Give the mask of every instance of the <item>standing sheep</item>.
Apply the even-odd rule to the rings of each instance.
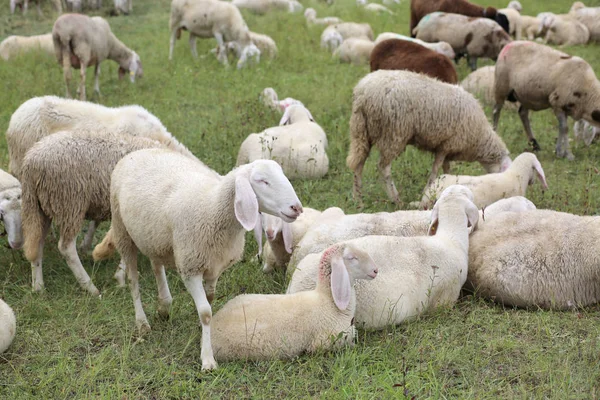
[[[7,61],[21,54],[29,52],[40,51],[50,56],[54,56],[54,46],[52,38],[52,34],[43,34],[45,35],[31,36],[30,37],[24,36],[9,36],[0,43],[0,57]]]
[[[494,129],[497,128],[501,110],[505,100],[520,102],[519,115],[534,151],[541,149],[532,132],[529,120],[529,110],[537,111],[550,108],[554,111],[559,123],[559,133],[556,148],[557,157],[566,157],[571,160],[575,158],[569,149],[567,116],[577,120],[582,119],[596,126],[600,126],[600,85],[590,65],[579,57],[574,57],[544,45],[532,42],[516,41],[505,47],[498,60],[495,73],[495,104],[493,112]]]
[[[386,192],[391,200],[400,205],[400,199],[391,175],[391,163],[410,144],[435,154],[435,158],[427,186],[433,183],[438,174],[439,168],[443,165],[444,172],[449,172],[449,161],[478,161],[489,172],[503,172],[510,164],[509,152],[501,138],[492,130],[482,109],[476,99],[458,86],[441,82],[423,75],[407,71],[396,71],[380,70],[369,74],[358,83],[353,92],[353,107],[350,122],[350,148],[346,163],[354,173],[353,195],[356,200],[361,202],[362,170],[373,145],[380,150],[379,172],[385,183]]]
[[[0,219],[2,220],[8,239],[9,246],[14,249],[20,249],[23,243],[21,207],[21,201],[22,191],[20,182],[13,176],[0,169]]]
[[[374,37],[372,29],[368,23],[361,23],[346,22],[328,26],[323,32],[321,36],[321,47],[326,48],[332,51],[336,49],[345,40],[351,38],[355,38],[373,41]]]
[[[85,79],[87,66],[95,66],[95,75],[94,92],[100,95],[99,83],[100,63],[106,59],[113,60],[119,64],[119,76],[120,80],[128,71],[132,84],[136,77],[141,77],[143,73],[142,65],[139,57],[136,52],[128,48],[113,34],[107,21],[100,17],[90,17],[79,14],[66,14],[59,17],[54,24],[52,31],[55,52],[57,60],[63,67],[64,78],[66,87],[66,97],[71,97],[69,87],[71,76],[71,68],[80,69],[81,80],[78,91],[81,101],[86,99]]]
[[[338,24],[344,22],[339,18],[335,17],[331,17],[317,18],[317,14],[316,10],[312,8],[305,9],[304,15],[306,19],[308,25],[312,24],[317,25],[329,25]]]
[[[116,246],[126,265],[135,309],[137,327],[142,332],[150,329],[140,298],[137,265],[138,250],[150,259],[159,288],[159,312],[168,315],[172,300],[162,265],[176,268],[195,303],[202,326],[202,369],[216,369],[211,342],[211,306],[218,278],[225,269],[239,261],[243,253],[245,230],[260,229],[259,212],[277,215],[287,222],[293,222],[302,212],[302,205],[280,167],[272,160],[259,160],[237,168],[224,176],[217,175],[214,171],[179,154],[164,150],[143,150],[128,155],[117,165],[112,175],[111,186],[112,235]]]
[[[428,48],[440,54],[444,55],[450,59],[454,59],[456,55],[452,47],[449,43],[443,42],[438,42],[430,43],[417,39],[391,32],[386,32],[379,34],[375,40],[375,45],[385,40],[392,39],[396,39],[408,41],[416,43]]]
[[[274,10],[278,10],[287,11],[291,13],[300,12],[305,8],[297,0],[233,0],[232,4],[241,9],[246,9],[256,14],[262,15]]]
[[[495,84],[495,66],[485,66],[472,72],[460,82],[460,86],[480,100],[484,105],[493,106],[495,103],[495,94],[494,90]],[[516,111],[518,108],[518,103],[512,102],[505,102],[505,107]]]
[[[522,31],[521,18],[520,14],[522,7],[519,1],[513,0],[508,4],[507,8],[500,9],[497,11],[505,15],[506,15],[509,22],[509,29],[508,33],[516,38],[516,40],[521,40]]]
[[[405,70],[420,73],[450,84],[456,84],[458,81],[457,73],[451,60],[447,57],[425,47],[413,42],[396,39],[388,39],[377,44],[371,53],[370,62],[371,73],[380,69],[391,70]]]
[[[341,45],[333,52],[333,57],[338,59],[342,62],[349,63],[356,65],[363,65],[368,63],[370,58],[371,52],[375,46],[374,41],[357,38],[350,38],[343,41]]]
[[[0,354],[2,353],[10,346],[14,339],[16,331],[16,319],[14,313],[12,309],[7,303],[0,299]]]

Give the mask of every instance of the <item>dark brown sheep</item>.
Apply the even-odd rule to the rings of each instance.
[[[473,17],[485,17],[496,21],[508,34],[509,30],[509,25],[508,18],[503,13],[498,13],[496,8],[490,7],[485,8],[481,6],[473,4],[465,0],[411,0],[411,15],[410,28],[411,36],[415,37],[412,32],[422,18],[428,14],[437,11],[460,14]]]
[[[456,84],[458,81],[456,70],[451,60],[445,56],[416,43],[404,40],[396,39],[390,39],[379,42],[371,52],[370,61],[371,72],[381,69],[390,70],[406,70],[427,75],[447,83]]]

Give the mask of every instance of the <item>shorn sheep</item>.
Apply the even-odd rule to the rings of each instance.
[[[340,243],[353,246],[370,253],[379,269],[378,279],[371,282],[364,281],[356,283],[356,309],[355,318],[357,325],[369,329],[381,329],[389,325],[400,324],[405,320],[445,305],[452,305],[458,298],[462,287],[467,277],[469,242],[469,233],[477,225],[479,218],[478,210],[472,202],[472,195],[465,187],[453,186],[448,188],[432,210],[428,236],[408,237],[380,236],[366,236]],[[288,293],[296,293],[312,288],[316,279],[315,262],[322,255],[312,254],[302,260],[296,269],[289,286]]]
[[[516,41],[505,47],[497,61],[495,73],[495,104],[493,112],[493,125],[497,128],[500,115],[505,100],[520,102],[519,114],[530,143],[534,151],[541,149],[532,132],[529,120],[529,110],[537,111],[551,108],[558,119],[559,131],[555,155],[573,160],[574,156],[569,149],[567,116],[577,120],[582,119],[593,125],[600,127],[600,85],[591,66],[580,57],[575,57],[541,44],[523,41]]]
[[[251,58],[256,58],[257,63],[260,58],[260,51],[252,41],[249,30],[238,8],[232,4],[224,1],[204,0],[173,0],[171,5],[170,26],[171,33],[169,57],[172,61],[175,42],[180,36],[182,30],[188,30],[190,34],[189,41],[191,53],[194,58],[198,57],[196,46],[196,38],[215,38],[218,46],[217,59],[223,64],[228,66],[227,53],[225,42],[237,42],[239,50],[237,68],[243,68]]]
[[[139,57],[136,52],[128,48],[113,34],[107,21],[100,17],[90,17],[79,14],[64,14],[57,19],[52,30],[52,35],[56,57],[58,61],[63,67],[63,71],[66,89],[66,97],[71,97],[69,87],[71,76],[71,68],[80,69],[81,78],[78,91],[81,100],[86,100],[86,70],[88,66],[95,66],[95,75],[94,92],[100,95],[99,83],[100,63],[106,59],[113,60],[119,64],[119,78],[122,78],[128,71],[132,84],[136,77],[141,77],[143,73],[142,65]]]
[[[478,176],[452,175],[443,175],[437,178],[433,185],[429,186],[426,190],[419,205],[421,209],[429,208],[433,205],[438,194],[451,185],[462,185],[469,188],[473,192],[475,205],[479,208],[483,208],[503,198],[515,196],[525,196],[527,187],[533,183],[537,176],[544,189],[548,188],[544,171],[539,161],[535,155],[531,153],[523,153],[516,157],[508,169],[501,173],[489,174]]]
[[[30,52],[40,52],[51,56],[55,56],[54,45],[52,38],[52,34],[43,34],[45,35],[31,36],[30,37],[24,36],[9,36],[0,43],[0,57],[7,61],[18,56],[18,55]]]
[[[78,130],[55,133],[40,140],[28,151],[24,159],[21,177],[23,196],[22,202],[24,243],[25,256],[31,262],[33,291],[39,291],[43,289],[42,261],[45,238],[52,222],[56,223],[60,236],[58,248],[82,288],[93,295],[100,295],[98,290],[83,267],[77,253],[75,242],[85,220],[102,221],[109,219],[110,215],[109,187],[112,170],[119,160],[127,153],[141,149],[160,146],[159,142],[146,138],[108,133],[101,135]]]
[[[427,42],[417,39],[391,32],[384,32],[379,34],[375,40],[375,45],[385,40],[392,39],[396,39],[414,42],[435,51],[440,54],[444,55],[450,59],[454,59],[456,55],[452,47],[449,43],[443,42],[437,42],[431,43]]]
[[[225,269],[239,261],[243,253],[245,230],[261,229],[259,212],[275,215],[287,222],[293,222],[302,212],[302,206],[292,186],[277,163],[270,160],[258,160],[235,169],[223,176],[175,152],[154,149],[135,152],[123,158],[112,174],[111,187],[112,235],[114,242],[126,265],[135,309],[136,323],[140,332],[148,331],[150,327],[142,306],[139,289],[137,263],[138,250],[150,259],[159,288],[159,313],[168,316],[172,300],[167,283],[163,265],[176,268],[195,303],[202,327],[202,369],[216,369],[211,342],[211,306],[218,278]],[[106,257],[108,253],[99,256]]]
[[[404,70],[411,71],[427,75],[433,78],[436,78],[443,82],[454,84],[458,82],[457,74],[454,66],[451,60],[447,57],[425,47],[413,42],[396,39],[388,39],[377,44],[371,53],[370,60],[370,67],[372,72],[380,69],[391,70]]]
[[[372,50],[375,46],[374,42],[370,40],[358,38],[350,38],[343,41],[341,45],[333,52],[333,57],[338,59],[342,62],[349,63],[356,65],[363,65],[368,64]]]
[[[346,165],[354,172],[353,196],[361,203],[362,169],[373,145],[381,151],[378,167],[389,198],[400,205],[400,198],[391,176],[391,162],[410,144],[435,154],[435,158],[427,186],[433,183],[441,166],[447,174],[450,161],[477,161],[489,172],[503,172],[511,163],[504,141],[492,130],[480,105],[475,98],[458,86],[445,83],[414,72],[381,70],[368,74],[354,88],[352,114],[350,120],[350,147]]]
[[[351,245],[335,245],[325,251],[318,262],[318,280],[314,290],[290,294],[246,294],[238,296],[227,303],[214,316],[212,326],[214,334],[213,343],[216,360],[250,359],[255,360],[278,358],[290,358],[306,352],[311,352],[349,345],[353,345],[356,332],[353,322],[356,306],[356,296],[353,288],[355,280],[374,280],[379,270],[367,251],[359,250]]]
[[[4,352],[10,346],[14,339],[16,331],[16,319],[14,313],[12,309],[7,303],[0,299],[0,354]]]
[[[580,216],[549,210],[534,210],[522,213],[507,213],[487,222],[471,236],[469,255],[468,287],[475,289],[478,295],[511,306],[550,309],[566,309],[600,303],[600,284],[598,278],[598,271],[600,267],[600,217]]]
[[[3,223],[8,239],[9,246],[14,249],[20,249],[23,243],[21,208],[21,201],[22,191],[20,182],[13,176],[0,169],[0,217]]]
[[[491,19],[500,25],[505,32],[509,33],[509,22],[507,17],[496,9],[492,7],[485,8],[481,6],[473,4],[465,0],[411,0],[410,9],[410,31],[412,36],[414,28],[418,25],[422,18],[431,13],[438,11],[449,13],[459,14],[470,17],[483,17]]]

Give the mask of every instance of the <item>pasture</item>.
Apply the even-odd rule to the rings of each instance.
[[[153,331],[139,339],[136,332],[133,306],[129,290],[116,287],[113,277],[118,258],[94,264],[89,254],[80,254],[83,264],[102,294],[101,300],[83,293],[57,249],[57,239],[50,234],[46,243],[44,262],[45,293],[31,293],[31,268],[21,251],[10,251],[5,238],[0,238],[0,297],[12,306],[17,316],[17,335],[11,347],[0,356],[0,399],[110,398],[132,399],[205,398],[465,398],[526,398],[591,399],[600,397],[600,310],[599,306],[565,312],[503,308],[474,295],[463,296],[456,305],[387,330],[374,332],[359,330],[356,346],[329,353],[306,355],[287,361],[221,363],[216,371],[201,372],[198,316],[192,300],[174,270],[167,273],[174,301],[170,320],[161,320],[156,310],[156,285],[147,259],[140,257],[142,299]],[[170,0],[136,0],[131,16],[107,17],[109,3],[98,13],[107,18],[115,35],[141,56],[145,75],[134,84],[117,78],[117,63],[103,62],[100,83],[101,97],[92,97],[93,69],[88,69],[88,99],[109,106],[139,104],[158,117],[167,129],[208,165],[223,175],[234,167],[239,146],[247,135],[278,124],[280,114],[266,108],[257,98],[263,87],[273,87],[281,97],[301,99],[328,135],[330,170],[325,179],[292,182],[304,206],[320,209],[338,205],[347,213],[360,212],[352,198],[352,175],[344,163],[349,146],[348,125],[352,103],[352,89],[369,68],[337,63],[319,44],[322,27],[308,27],[302,14],[275,12],[262,16],[241,12],[251,30],[269,35],[278,43],[279,57],[245,69],[224,68],[209,51],[216,41],[198,39],[199,60],[192,59],[185,32],[176,45],[173,62],[168,61]],[[549,189],[543,193],[538,183],[528,189],[528,197],[539,207],[585,215],[600,215],[600,145],[570,141],[575,162],[554,157],[558,121],[550,111],[531,113],[532,127],[543,150],[537,154],[546,172]],[[32,96],[64,95],[62,70],[54,58],[31,54],[0,64],[0,130],[4,132],[15,109]],[[244,260],[221,275],[212,312],[239,293],[283,293],[287,282],[283,271],[266,276],[253,260],[257,248],[248,232]],[[337,0],[331,7],[315,0],[303,0],[304,7],[315,7],[320,17],[337,16],[346,21],[369,22],[376,35],[387,30],[408,35],[409,1],[392,8],[396,15],[377,15],[358,8],[353,0]],[[392,173],[404,204],[419,199],[434,158],[411,147],[393,163]],[[32,7],[27,16],[10,15],[7,1],[0,10],[0,40],[11,34],[31,35],[49,32],[56,16],[47,3],[40,18]],[[363,183],[364,212],[395,211],[377,176],[375,151],[367,161]],[[514,157],[529,148],[518,114],[504,107],[498,131]],[[566,13],[572,4],[568,0],[523,1],[523,14],[534,15],[543,11]],[[600,75],[600,46],[591,44],[561,49],[567,53],[584,57]],[[481,174],[485,171],[477,164],[455,163],[453,173]],[[5,139],[0,140],[0,168],[9,168]],[[457,70],[461,79],[469,73],[464,59]],[[509,1],[489,0],[485,4],[504,8]],[[109,227],[106,222],[95,236],[95,245]],[[491,121],[491,109],[485,109]]]

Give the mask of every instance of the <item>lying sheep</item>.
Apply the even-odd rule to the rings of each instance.
[[[491,106],[495,104],[494,82],[495,78],[495,66],[485,66],[472,72],[460,82],[460,86],[480,100],[484,105]],[[505,102],[504,106],[516,111],[518,108],[518,102]]]
[[[366,236],[340,243],[354,246],[362,251],[369,251],[379,269],[378,279],[371,282],[359,282],[355,285],[356,295],[356,307],[355,320],[358,325],[368,329],[381,329],[389,325],[399,324],[408,319],[432,310],[440,306],[451,305],[458,299],[461,288],[467,278],[469,241],[469,233],[477,225],[479,218],[478,210],[472,202],[472,195],[468,190],[459,186],[449,187],[432,210],[428,236],[408,237],[380,236]],[[288,288],[288,293],[297,293],[312,288],[317,275],[314,267],[315,261],[321,255],[311,254],[299,263]]]
[[[263,34],[257,33],[250,31],[250,37],[253,43],[260,51],[261,55],[266,55],[270,59],[274,59],[277,55],[278,51],[277,46],[275,42],[270,36]],[[231,42],[226,42],[226,47],[229,53],[237,54],[241,54],[242,50],[240,46],[239,42],[233,41]],[[219,48],[218,46],[214,51],[218,57]]]
[[[507,8],[499,9],[498,12],[503,14],[507,17],[509,24],[509,29],[508,33],[516,38],[516,40],[521,40],[522,30],[521,21],[521,17],[520,13],[522,9],[520,2],[515,0],[511,0],[508,5]]]
[[[246,9],[256,14],[263,15],[270,11],[277,10],[287,11],[291,13],[300,12],[305,8],[297,1],[293,0],[233,0],[232,4],[241,9]]]
[[[520,16],[521,30],[521,37],[524,41],[525,39],[529,40],[533,40],[537,37],[539,37],[541,33],[540,28],[541,20],[536,17],[522,15]]]
[[[474,18],[456,14],[436,12],[424,17],[413,31],[417,38],[428,42],[441,41],[448,42],[453,48],[457,56],[466,55],[468,63],[472,70],[477,69],[477,58],[481,57],[496,60],[503,47],[511,41],[510,36],[496,23],[485,18]]]
[[[198,57],[196,46],[196,38],[215,38],[218,46],[217,58],[223,65],[228,65],[227,54],[225,42],[237,42],[239,50],[237,68],[243,68],[249,59],[256,58],[257,63],[260,58],[260,51],[252,41],[249,30],[238,8],[229,2],[209,0],[173,0],[171,4],[170,28],[171,32],[169,57],[172,61],[175,42],[181,35],[181,30],[187,30],[191,33],[189,40],[191,52],[194,58]]]
[[[561,16],[550,13],[544,13],[545,15],[541,19],[540,33],[544,35],[544,43],[547,44],[561,45],[565,46],[570,45],[578,45],[585,44],[589,41],[590,35],[588,28],[581,22],[568,16]],[[539,14],[537,18],[541,18]]]
[[[0,354],[4,352],[10,346],[14,339],[16,331],[16,319],[14,313],[12,309],[7,303],[0,299]]]
[[[14,249],[20,249],[23,243],[21,209],[21,199],[22,191],[20,182],[13,176],[0,169],[0,219],[2,220],[8,239],[9,246]]]
[[[600,7],[587,7],[581,2],[575,2],[572,6],[569,15],[586,26],[590,34],[589,39],[591,41],[600,41]]]
[[[371,53],[370,62],[370,67],[372,72],[380,69],[391,70],[405,70],[420,73],[438,79],[443,82],[454,84],[458,83],[457,73],[451,60],[447,57],[425,47],[413,42],[396,39],[388,39],[377,44]]]
[[[328,144],[326,135],[322,128],[316,123],[307,109],[300,105],[292,105],[286,109],[278,127],[269,128],[258,134],[250,134],[241,145],[238,153],[237,166],[259,159],[269,159],[277,161],[282,167],[284,172],[289,179],[315,179],[323,177],[328,172],[329,160],[326,151]]]
[[[574,129],[574,135],[576,139],[584,142],[586,146],[590,146],[596,137],[600,137],[598,134],[600,132],[600,128],[591,125],[584,120],[579,120],[575,122],[573,129]]]
[[[111,182],[112,235],[114,242],[126,265],[135,309],[137,327],[142,332],[150,329],[140,298],[137,264],[138,250],[150,258],[159,288],[159,313],[168,315],[172,300],[164,271],[163,264],[177,269],[196,306],[202,327],[202,369],[216,369],[211,342],[211,306],[217,281],[221,273],[240,259],[243,253],[245,230],[252,230],[259,223],[259,212],[277,215],[287,222],[293,222],[302,212],[302,206],[281,168],[272,160],[259,160],[237,168],[224,176],[217,175],[214,171],[179,154],[164,150],[142,150],[128,155],[115,167]]]
[[[479,176],[449,175],[442,175],[430,186],[425,191],[421,201],[418,206],[422,209],[430,208],[434,203],[438,193],[442,193],[448,187],[455,184],[467,187],[473,192],[475,205],[479,208],[483,208],[503,198],[515,196],[525,196],[528,185],[532,184],[537,176],[544,189],[548,188],[544,171],[539,161],[535,155],[531,153],[523,153],[516,157],[510,166],[503,173],[490,174]]]
[[[400,199],[391,176],[391,163],[409,144],[413,144],[419,149],[434,152],[435,158],[427,186],[431,185],[437,176],[439,168],[443,165],[444,172],[448,173],[450,161],[478,161],[489,172],[503,172],[511,163],[504,141],[492,129],[481,107],[475,98],[458,86],[445,83],[423,75],[407,71],[380,70],[369,74],[356,85],[353,92],[353,107],[350,122],[350,148],[346,163],[354,173],[353,197],[361,203],[362,171],[372,146],[376,146],[380,153],[378,168],[389,198],[400,205]],[[411,110],[420,110],[416,114]]]
[[[24,36],[9,36],[0,43],[0,57],[7,61],[18,56],[18,55],[30,52],[36,52],[40,51],[45,54],[52,56],[54,56],[54,46],[52,38],[52,34],[43,34],[45,35],[31,36],[30,37]]]
[[[305,17],[308,25],[329,25],[338,24],[344,22],[339,18],[335,17],[331,17],[317,18],[317,13],[315,9],[311,8],[307,8],[304,13],[304,17]]]
[[[452,47],[449,43],[443,42],[438,42],[430,43],[417,39],[391,32],[385,32],[380,34],[379,34],[375,40],[375,44],[379,44],[381,42],[385,40],[392,39],[396,39],[414,42],[445,56],[451,59],[455,59],[456,55]]]
[[[411,0],[410,8],[411,12],[410,29],[412,35],[414,35],[413,30],[426,15],[438,11],[449,13],[459,14],[470,17],[482,17],[490,19],[500,25],[505,32],[509,33],[509,22],[507,16],[501,13],[496,9],[492,7],[485,8],[481,6],[471,3],[465,0]]]
[[[27,153],[23,161],[21,179],[23,196],[22,203],[24,243],[24,252],[32,267],[32,285],[34,291],[41,291],[44,286],[42,271],[42,262],[44,242],[52,221],[58,226],[60,237],[58,248],[82,288],[95,296],[100,294],[83,267],[77,253],[75,242],[85,220],[102,221],[109,219],[110,213],[109,188],[111,174],[116,163],[127,153],[141,149],[161,146],[159,142],[147,138],[109,133],[102,135],[78,130],[59,132],[48,136],[35,143]]]
[[[328,26],[323,32],[321,36],[321,47],[332,51],[341,45],[343,41],[351,38],[355,38],[373,41],[374,37],[372,29],[368,23],[362,23],[346,22]]]
[[[277,111],[284,112],[290,105],[297,105],[304,106],[304,104],[300,101],[289,97],[279,101],[277,94],[274,89],[269,87],[264,89],[263,90],[260,95],[259,98],[266,106],[274,110],[279,110]]]
[[[107,21],[100,17],[90,17],[79,14],[64,14],[57,19],[53,26],[52,33],[56,58],[63,68],[66,91],[66,97],[71,97],[69,87],[71,76],[71,68],[80,69],[81,80],[78,91],[81,100],[86,100],[85,78],[87,66],[95,66],[95,75],[94,92],[100,95],[99,83],[100,63],[106,59],[113,60],[119,64],[119,76],[120,80],[128,71],[132,84],[136,77],[141,77],[143,73],[142,65],[139,57],[136,52],[128,48],[113,34]]]
[[[579,216],[550,210],[536,210],[523,213],[506,213],[488,222],[471,236],[469,256],[468,287],[476,290],[479,295],[509,306],[542,308],[547,309],[569,309],[598,303],[600,299],[600,288],[598,284],[598,270],[600,266],[600,217]]]
[[[114,0],[114,4],[115,12],[118,14],[122,13],[126,15],[129,15],[133,10],[132,4],[133,0]]]
[[[501,109],[506,99],[520,102],[519,115],[534,151],[541,149],[531,130],[528,114],[530,109],[535,111],[551,108],[559,121],[559,132],[556,150],[557,157],[566,157],[572,160],[574,156],[569,149],[567,116],[577,120],[582,119],[596,126],[600,126],[600,85],[590,65],[579,57],[574,57],[544,45],[531,42],[517,41],[504,48],[496,64],[495,79],[495,104],[493,113],[494,129],[498,126]]]
[[[351,63],[355,65],[364,65],[368,63],[370,58],[371,52],[375,46],[374,41],[358,38],[350,38],[343,41],[341,45],[334,50],[333,57],[345,63]]]
[[[332,52],[340,46],[344,40],[342,36],[337,30],[333,29],[325,29],[321,36],[321,48],[325,49]]]
[[[357,0],[357,5],[365,10],[375,13],[386,13],[391,15],[395,14],[389,9],[383,5],[375,3],[368,3],[367,0]]]

